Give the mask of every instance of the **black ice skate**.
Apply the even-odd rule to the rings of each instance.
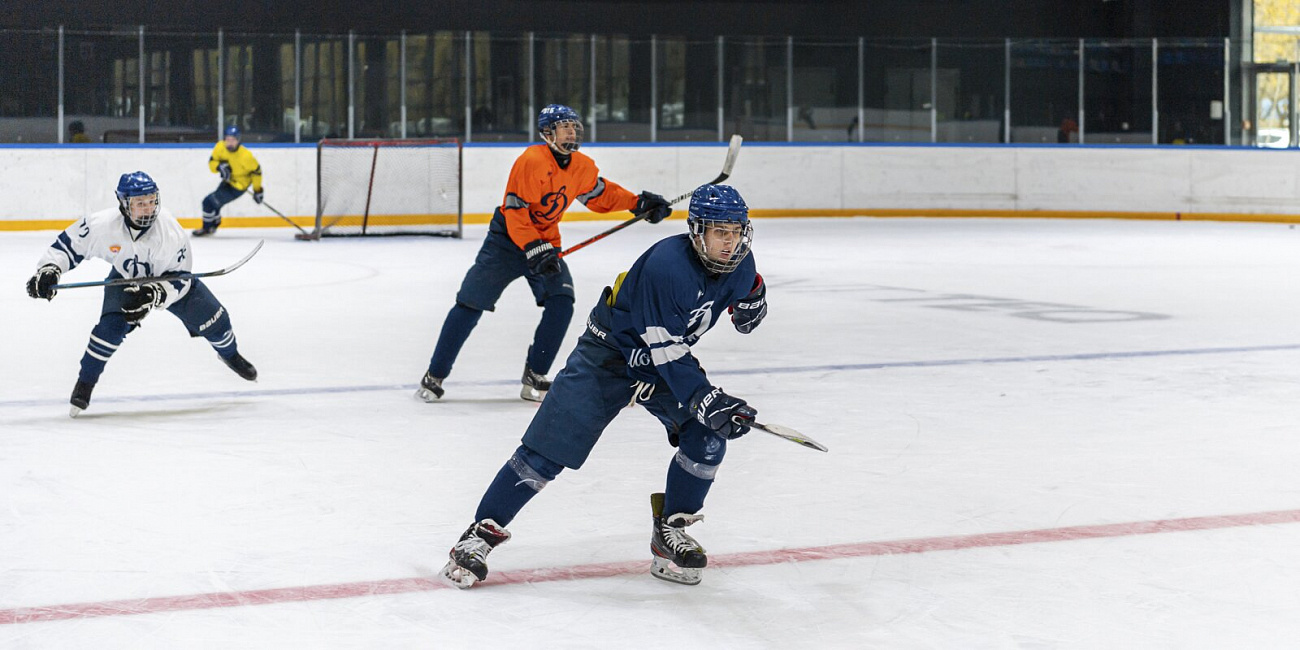
[[[70,417],[74,418],[85,409],[88,407],[95,384],[79,381],[75,385],[70,400]]]
[[[486,578],[488,574],[488,568],[485,561],[491,550],[510,539],[510,533],[491,519],[485,519],[470,526],[449,553],[450,559],[440,573],[445,581],[458,588],[465,589]]]
[[[443,378],[434,377],[431,373],[426,372],[420,383],[415,394],[416,398],[428,403],[432,403],[441,399],[445,392],[442,386]]]
[[[191,232],[194,237],[201,237],[214,234],[220,225],[220,220],[212,221],[204,220],[200,228]]]
[[[524,371],[521,381],[523,385],[520,396],[524,400],[536,402],[541,402],[550,388],[552,382],[543,375],[534,372],[531,368],[526,365]]]
[[[706,551],[697,541],[684,532],[684,528],[702,519],[703,515],[679,513],[663,517],[664,493],[653,493],[651,499],[654,527],[651,541],[652,561],[651,574],[655,577],[678,584],[695,585],[701,582],[703,569],[707,564]]]
[[[250,381],[256,381],[257,377],[257,372],[256,368],[239,354],[238,353],[228,358],[224,356],[220,357],[225,364],[243,379]]]

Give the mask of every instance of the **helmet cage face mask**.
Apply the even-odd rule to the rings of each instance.
[[[691,216],[688,220],[691,242],[696,253],[705,269],[713,273],[729,273],[735,270],[748,254],[751,248],[753,235],[752,225],[749,221],[708,219]],[[721,229],[731,230],[738,235],[729,253],[725,250],[710,250],[708,239],[717,239],[717,236],[709,237],[709,233]]]
[[[161,204],[160,192],[155,191],[151,193],[132,196],[119,197],[120,207],[123,214],[135,227],[142,230],[151,226],[156,220],[160,210]]]
[[[564,119],[554,123],[548,128],[540,131],[543,139],[554,150],[563,155],[571,154],[579,149],[583,139],[584,129],[583,125],[580,121],[572,119]]]

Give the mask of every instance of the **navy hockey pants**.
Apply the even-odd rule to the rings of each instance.
[[[476,520],[490,518],[506,526],[529,499],[566,467],[576,470],[582,466],[608,425],[634,399],[664,424],[670,442],[678,447],[669,466],[665,496],[665,514],[699,512],[725,454],[728,441],[695,420],[686,408],[676,401],[661,378],[651,389],[628,378],[623,354],[597,341],[591,333],[583,333],[522,438],[522,445],[502,468],[481,501]]]
[[[567,263],[560,259],[560,273],[548,277],[530,273],[524,253],[504,232],[504,225],[499,232],[494,222],[456,296],[456,303],[445,320],[428,368],[433,376],[443,378],[448,376],[461,349],[484,311],[494,311],[496,302],[509,284],[521,277],[526,278],[538,306],[543,307],[543,313],[529,349],[527,365],[538,374],[547,374],[554,362],[573,314],[574,294],[573,281]]]
[[[220,212],[222,207],[243,195],[245,191],[237,189],[223,180],[216,190],[205,197],[202,203],[202,218],[205,223],[214,223],[219,225],[221,221]]]
[[[181,320],[192,337],[204,337],[220,356],[228,358],[237,354],[237,344],[229,316],[225,308],[199,279],[192,279],[190,291],[180,300],[166,309]],[[79,380],[93,384],[97,382],[111,356],[119,347],[128,333],[134,329],[126,320],[122,310],[127,294],[123,286],[105,287],[100,319],[92,330],[87,348],[82,358]],[[114,270],[108,279],[123,277]],[[168,291],[174,290],[169,282]]]

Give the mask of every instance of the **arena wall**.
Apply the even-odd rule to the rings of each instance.
[[[730,180],[743,194],[757,216],[935,216],[1054,217],[1300,221],[1300,151],[1216,147],[1084,146],[820,145],[746,143]],[[202,198],[217,186],[217,176],[207,169],[209,145],[0,146],[0,173],[8,190],[0,206],[0,230],[60,229],[84,214],[112,206],[116,178],[125,171],[145,170],[159,182],[165,203],[188,227],[197,224]],[[721,166],[725,145],[711,143],[682,145],[586,145],[605,176],[636,192],[648,188],[670,196],[715,177]],[[252,148],[264,168],[267,202],[304,225],[311,223],[316,206],[315,145],[257,145]],[[469,145],[463,150],[465,222],[484,223],[501,199],[510,168],[522,145]],[[243,198],[224,209],[225,227],[287,225],[265,208]],[[627,214],[593,215],[574,205],[571,218],[624,218]]]

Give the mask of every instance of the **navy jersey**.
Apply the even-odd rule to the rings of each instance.
[[[626,273],[621,274],[605,300],[593,312],[593,319],[600,329],[593,328],[593,334],[619,349],[628,363],[629,377],[652,382],[660,376],[681,404],[688,404],[692,396],[710,385],[689,347],[722,318],[729,306],[748,295],[755,281],[756,266],[753,254],[748,255],[732,273],[710,275],[699,261],[688,235],[681,234],[660,241],[647,250]]]

